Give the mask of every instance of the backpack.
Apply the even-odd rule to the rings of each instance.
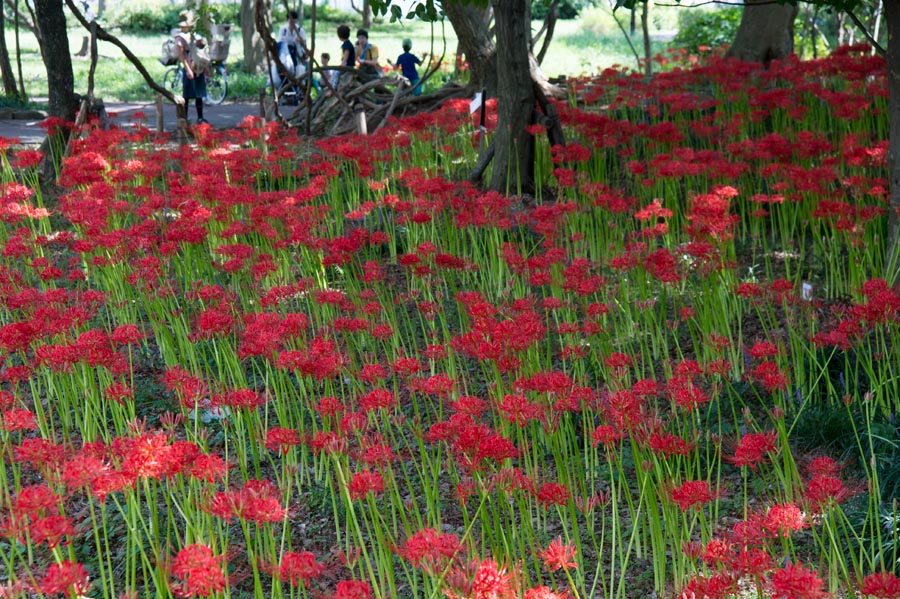
[[[161,53],[159,60],[164,66],[171,66],[177,63],[178,59],[178,50],[177,45],[174,39],[168,39],[162,44]]]

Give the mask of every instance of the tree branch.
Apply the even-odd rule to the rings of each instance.
[[[541,31],[535,39],[539,36],[546,30],[546,34],[543,41],[541,48],[536,56],[538,64],[542,63],[553,37],[558,16],[558,10],[559,0],[553,0],[547,14]],[[532,43],[532,53],[534,49],[534,45]]]
[[[846,13],[867,39],[869,42],[881,56],[886,57],[887,53],[886,49],[881,46],[855,14],[850,10],[845,10]]]
[[[13,17],[17,19],[20,25],[32,32],[33,34],[37,35],[37,29],[33,21],[29,21],[17,8],[14,0],[4,0],[6,5],[13,13]]]
[[[116,37],[109,33],[95,21],[96,30],[96,39],[106,41],[113,44],[121,50],[125,56],[135,67],[142,76],[147,84],[155,91],[163,96],[178,106],[184,106],[184,99],[179,96],[177,97],[170,91],[157,83],[149,73],[141,62],[126,45]],[[72,13],[82,26],[89,31],[92,31],[92,26],[78,9],[73,0],[64,0]]]

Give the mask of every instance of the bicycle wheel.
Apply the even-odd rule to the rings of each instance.
[[[221,104],[224,100],[227,94],[227,74],[224,66],[220,65],[214,65],[211,70],[210,74],[207,81],[207,102],[210,104]]]
[[[166,89],[174,93],[180,94],[182,81],[181,69],[178,67],[174,67],[167,70],[164,75],[162,82],[162,86]]]

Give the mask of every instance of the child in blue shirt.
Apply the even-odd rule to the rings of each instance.
[[[412,44],[411,39],[403,39],[402,46],[404,53],[399,56],[395,65],[401,68],[403,77],[409,80],[410,84],[413,88],[413,95],[418,96],[422,94],[421,86],[418,85],[420,78],[415,65],[422,65],[422,60],[410,52]]]

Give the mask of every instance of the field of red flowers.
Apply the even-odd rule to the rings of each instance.
[[[778,63],[763,71],[715,58],[669,69],[651,81],[613,69],[591,79],[569,81],[571,102],[558,106],[570,145],[550,148],[538,126],[537,198],[509,197],[461,183],[477,156],[478,134],[464,102],[392,123],[375,135],[299,143],[294,133],[250,120],[234,132],[198,128],[197,144],[177,148],[142,128],[88,131],[62,166],[59,196],[46,197],[37,186],[33,153],[3,149],[0,215],[0,597],[169,597],[510,599],[662,597],[900,598],[900,429],[900,292],[891,284],[897,259],[887,254],[887,102],[885,62],[862,48],[844,48],[825,60]]]

